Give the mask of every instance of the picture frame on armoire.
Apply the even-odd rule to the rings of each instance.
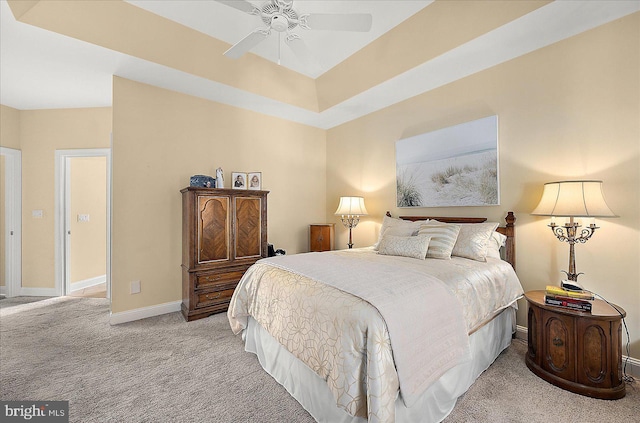
[[[262,173],[260,172],[250,172],[249,174],[248,172],[247,183],[247,188],[250,190],[261,190],[262,188]]]
[[[247,174],[242,172],[232,172],[232,182],[231,180],[232,188],[235,189],[246,190],[247,188]]]

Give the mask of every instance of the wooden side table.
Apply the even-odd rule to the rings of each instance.
[[[528,351],[526,357],[526,365],[536,375],[558,387],[586,396],[602,399],[618,399],[625,396],[625,384],[622,378],[622,319],[627,313],[620,307],[615,305],[616,309],[605,302],[597,299],[593,301],[592,313],[545,305],[545,290],[524,293],[529,305],[528,318]]]
[[[316,252],[329,251],[334,249],[335,227],[335,223],[331,223],[327,224],[310,224],[309,250],[312,252]]]

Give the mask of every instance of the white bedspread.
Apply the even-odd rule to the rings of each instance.
[[[395,349],[396,338],[406,336],[401,342],[433,342],[435,335],[417,335],[414,328],[419,322],[432,319],[423,315],[424,311],[437,310],[425,300],[421,300],[412,292],[401,306],[380,305],[393,308],[392,314],[400,315],[398,336],[394,337],[398,329],[386,323],[376,308],[366,301],[343,290],[317,281],[315,276],[308,277],[300,273],[286,271],[295,256],[285,256],[272,260],[260,260],[246,272],[235,291],[227,314],[232,330],[237,334],[247,327],[248,315],[252,317],[282,345],[323,379],[335,397],[337,405],[351,415],[367,418],[369,422],[394,422],[395,400],[400,389],[399,374],[403,366],[397,352],[391,350],[391,339]],[[385,287],[377,295],[388,296],[385,290],[398,293],[412,285],[407,280],[421,280],[418,285],[433,285],[437,291],[446,286],[444,298],[451,298],[451,292],[463,306],[462,324],[465,332],[471,333],[504,308],[515,305],[516,299],[522,295],[522,289],[514,271],[508,263],[498,260],[487,263],[458,258],[450,260],[418,260],[410,258],[378,255],[370,249],[355,249],[323,255],[338,257],[325,266],[330,278],[344,278],[343,267],[337,261],[348,260],[349,274],[358,273],[359,283],[366,292],[373,283],[371,263],[382,263],[379,273],[385,280]],[[306,263],[307,269],[297,271],[305,273],[312,272],[316,264]],[[428,361],[439,358],[423,352],[422,359]],[[352,275],[346,279],[348,285],[356,285]],[[417,316],[405,305],[405,301],[417,310]],[[403,385],[402,396],[406,403],[408,393]],[[298,255],[311,258],[321,254]],[[407,273],[402,277],[400,269]],[[434,277],[444,282],[434,281]]]
[[[363,299],[375,307],[381,314],[387,326],[403,400],[407,406],[411,406],[420,394],[449,369],[470,359],[468,335],[463,317],[462,305],[440,280],[426,273],[410,268],[398,267],[397,262],[392,256],[357,254],[347,251],[335,251],[330,253],[311,253],[265,259],[261,263],[277,267],[329,285]]]

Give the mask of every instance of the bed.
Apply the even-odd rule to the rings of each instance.
[[[388,213],[384,218],[378,241],[373,247],[318,253],[308,253],[260,260],[247,271],[234,293],[227,313],[233,333],[242,334],[246,350],[256,354],[260,363],[318,422],[439,422],[450,413],[456,401],[510,343],[515,329],[515,309],[523,291],[515,273],[515,216],[509,211],[504,227],[479,218],[407,216],[395,219]]]

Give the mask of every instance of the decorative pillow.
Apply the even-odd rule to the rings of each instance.
[[[491,222],[484,222],[486,223],[460,224],[460,231],[451,255],[467,258],[478,261],[486,261],[488,243],[492,235],[499,223]]]
[[[449,224],[433,221],[420,225],[419,235],[427,235],[431,237],[428,248],[427,254],[427,258],[446,259],[450,259],[455,244],[460,230],[460,225],[454,224]]]
[[[385,215],[383,219],[382,225],[379,236],[378,241],[374,246],[374,250],[378,250],[379,244],[385,234],[388,230],[393,229],[389,234],[399,236],[409,236],[417,234],[421,224],[427,222],[427,220],[413,222],[396,218],[392,218]]]
[[[378,254],[387,255],[402,256],[424,260],[429,246],[430,237],[426,235],[408,236],[385,235],[379,243],[379,247]]]
[[[487,257],[489,257],[501,259],[502,257],[500,252],[500,248],[506,245],[507,237],[499,232],[494,231],[491,236],[488,243],[487,253]]]

